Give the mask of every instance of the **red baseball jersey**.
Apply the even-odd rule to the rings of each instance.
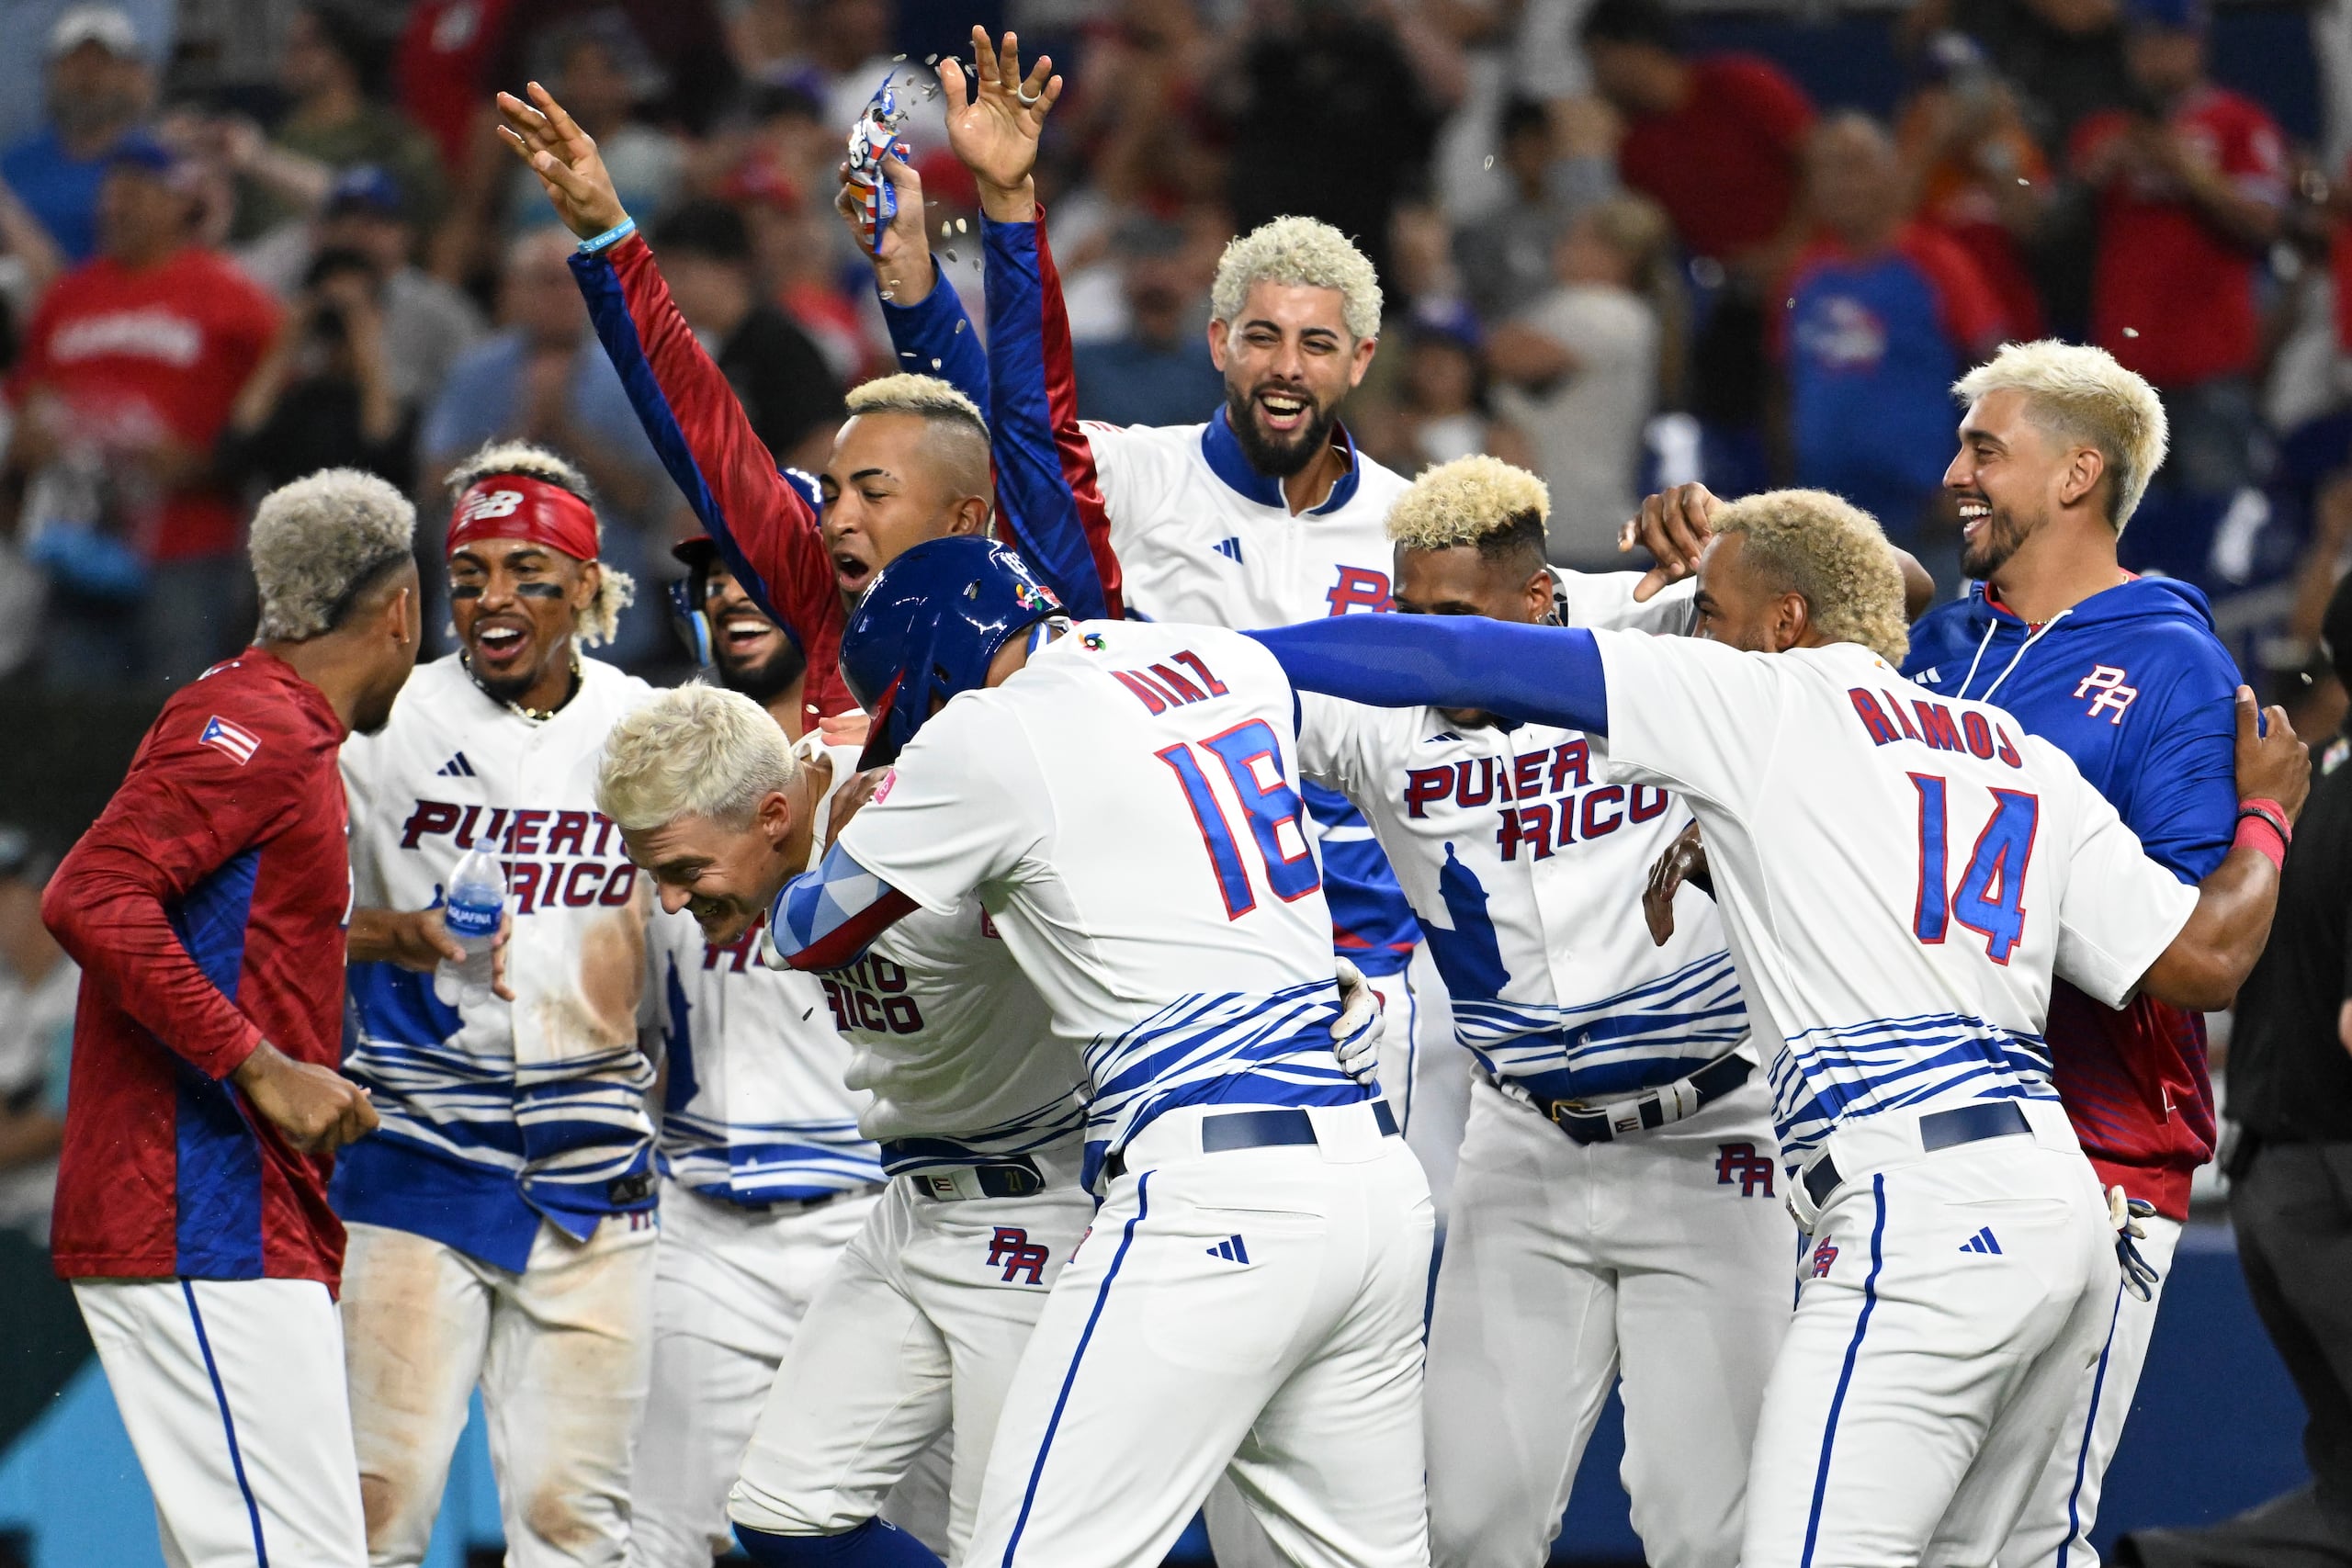
[[[1621,177],[1629,187],[1652,197],[1666,209],[1686,247],[1699,254],[1725,259],[1773,239],[1784,226],[1798,192],[1800,149],[1815,114],[1802,88],[1770,62],[1746,55],[1722,55],[1692,62],[1690,93],[1683,107],[1668,113],[1632,116],[1618,154]]]
[[[2168,175],[2127,171],[2111,178],[2099,196],[2099,237],[2092,299],[2092,339],[2124,365],[2161,387],[2184,387],[2218,377],[2251,374],[2258,358],[2260,330],[2254,284],[2259,255],[2206,221]],[[2250,99],[2210,85],[2188,94],[2168,117],[2170,131],[2188,143],[2192,156],[2224,175],[2245,195],[2282,207],[2287,198],[2284,140],[2268,115]],[[2087,118],[2075,130],[2071,156],[2079,166],[2112,139],[2131,133],[2132,122],[2122,111],[2109,110]]]
[[[52,1256],[62,1277],[306,1278],[338,1283],[345,1233],[325,1198],[332,1156],[298,1153],[252,1111],[227,1077],[264,1038],[296,1060],[335,1067],[342,1054],[345,930],[350,900],[345,803],[336,759],[345,730],[323,694],[275,656],[254,647],[173,694],[140,747],[122,786],[50,881],[43,919],[83,968],[53,1228]]]

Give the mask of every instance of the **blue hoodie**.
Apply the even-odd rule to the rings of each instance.
[[[2099,592],[2034,628],[1993,601],[1983,585],[1917,623],[1903,673],[1939,694],[1992,702],[2067,753],[2155,859],[2192,886],[2219,866],[2232,841],[2236,818],[2234,692],[2242,677],[2214,631],[2210,606],[2199,589],[2170,579],[2137,578]],[[2142,998],[2120,1015],[2100,1008],[2062,984],[2054,988],[2048,1028],[2059,1089],[2086,1148],[2106,1181],[2121,1183],[2174,1218],[2185,1216],[2188,1172],[2211,1156],[2212,1115],[2201,1019]]]

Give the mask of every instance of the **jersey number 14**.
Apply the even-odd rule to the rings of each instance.
[[[1319,888],[1319,871],[1306,834],[1303,801],[1282,773],[1282,755],[1274,733],[1264,721],[1254,719],[1201,741],[1171,745],[1155,753],[1176,775],[1201,831],[1229,919],[1238,919],[1256,908],[1257,897],[1227,810],[1213,792],[1198,754],[1204,750],[1220,766],[1246,816],[1269,888],[1285,903],[1303,897]]]
[[[2022,936],[2026,912],[2021,899],[2038,824],[2038,797],[2022,792],[1992,789],[1995,808],[1968,858],[1956,888],[1949,882],[1947,780],[1939,775],[1911,773],[1919,799],[1919,873],[1914,930],[1922,943],[1941,944],[1952,919],[1984,936],[1989,958],[2005,966]]]

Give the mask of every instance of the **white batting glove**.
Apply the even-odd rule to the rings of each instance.
[[[1341,1011],[1331,1026],[1334,1051],[1341,1070],[1362,1086],[1372,1087],[1377,1079],[1378,1046],[1385,1025],[1381,998],[1354,964],[1344,958],[1336,961],[1336,976],[1340,994]]]
[[[2124,1189],[2120,1184],[2107,1189],[2110,1223],[2117,1235],[2116,1246],[2125,1288],[2142,1302],[2151,1301],[2160,1277],[2133,1244],[2145,1237],[2145,1228],[2138,1222],[2155,1214],[2154,1205],[2146,1201],[2129,1198]]]

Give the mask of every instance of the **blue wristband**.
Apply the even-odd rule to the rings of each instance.
[[[606,250],[637,231],[637,223],[633,218],[625,217],[620,223],[593,237],[580,242],[578,248],[579,254],[594,255]]]

